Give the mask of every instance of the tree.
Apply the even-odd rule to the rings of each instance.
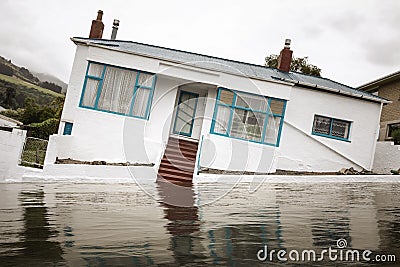
[[[8,76],[12,76],[14,75],[14,71],[11,67],[4,64],[0,63],[0,73]]]
[[[16,89],[14,88],[7,88],[5,93],[2,94],[0,102],[3,107],[13,109],[17,107],[16,94]]]
[[[308,62],[308,57],[304,57],[302,58],[293,58],[291,63],[290,70],[295,72],[299,72],[305,74],[321,77],[321,69],[316,66],[309,63]],[[278,61],[279,56],[274,54],[271,55],[266,57],[265,60],[265,65],[272,68],[277,68],[279,59]]]

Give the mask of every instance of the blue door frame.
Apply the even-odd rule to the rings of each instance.
[[[173,133],[186,136],[191,137],[192,133],[192,132],[197,106],[199,94],[198,94],[191,92],[183,91],[179,91],[179,95],[177,108],[175,116],[174,124],[173,129]],[[193,109],[193,114],[191,114],[191,117],[192,117],[190,121],[190,131],[188,132],[189,133],[180,131],[182,129],[176,129],[176,122],[178,118],[180,110],[180,104],[182,103],[186,104],[183,102],[182,101],[182,97],[184,94],[193,96],[191,99],[195,98],[195,101]],[[188,115],[190,115],[190,114],[188,114],[185,112]]]

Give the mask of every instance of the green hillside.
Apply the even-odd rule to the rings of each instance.
[[[30,98],[34,100],[34,102],[42,106],[48,105],[58,97],[63,97],[62,94],[50,89],[58,89],[56,85],[41,81],[28,70],[28,69],[14,65],[11,61],[0,56],[0,105],[6,108],[10,109],[24,108],[26,99]],[[50,86],[49,89],[43,88],[43,86]],[[60,91],[61,87],[59,87]]]

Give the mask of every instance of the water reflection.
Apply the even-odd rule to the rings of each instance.
[[[59,242],[53,240],[57,237],[58,232],[52,224],[51,226],[51,215],[49,213],[44,200],[46,196],[42,188],[37,190],[27,191],[20,192],[19,197],[20,205],[22,209],[22,217],[23,227],[19,233],[17,242],[7,244],[7,249],[2,262],[3,264],[22,265],[29,263],[33,265],[45,265],[58,263],[63,260],[63,251]]]
[[[172,250],[176,265],[181,266],[190,263],[195,262],[197,258],[206,258],[201,254],[204,250],[200,241],[199,236],[201,235],[200,230],[200,224],[198,214],[198,209],[195,205],[195,194],[191,184],[176,184],[166,181],[158,181],[157,186],[161,204],[164,211],[164,218],[168,220],[166,228],[171,235],[170,246],[170,250]]]
[[[270,249],[322,249],[336,245],[336,239],[344,238],[349,248],[368,249],[378,253],[390,253],[400,257],[400,184],[266,184],[254,193],[249,193],[247,184],[238,185],[226,195],[214,202],[207,201],[221,195],[224,185],[216,184],[206,184],[186,187],[160,182],[144,188],[153,191],[149,194],[133,184],[93,184],[89,185],[77,184],[0,184],[0,265],[21,266],[34,265],[103,266],[191,266],[214,265],[231,266],[268,265],[257,260],[256,254],[265,244]],[[301,266],[322,265],[302,262]],[[354,265],[370,265],[364,262]],[[148,195],[157,196],[156,201]],[[271,265],[280,265],[278,261]]]

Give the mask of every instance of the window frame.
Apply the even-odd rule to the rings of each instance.
[[[235,90],[222,87],[218,87],[217,97],[216,97],[212,121],[210,129],[210,133],[213,134],[230,138],[270,146],[279,147],[284,120],[285,113],[286,109],[287,101],[288,100],[271,97],[256,94],[252,93]],[[237,137],[231,136],[231,127],[232,129],[234,110],[239,109],[249,111],[255,114],[260,113],[265,115],[264,121],[262,127],[262,129],[260,141],[253,140]],[[249,107],[236,106],[236,102],[238,95],[238,93],[244,95],[251,95],[259,97],[263,97],[267,99],[267,105],[266,110],[254,110]],[[216,118],[219,106],[223,106],[229,108],[230,112],[226,134],[215,132]],[[278,133],[276,139],[276,143],[269,143],[264,141],[266,133],[268,121],[270,117],[280,117],[280,123]],[[226,104],[220,100],[221,92],[225,90],[233,93],[233,97],[232,101],[230,105]],[[273,113],[270,107],[272,100],[283,102],[282,112],[281,114]]]
[[[391,130],[391,126],[392,127],[396,125],[399,125],[399,127],[395,127],[395,128],[399,128],[400,130],[400,122],[396,122],[394,123],[389,123],[387,124],[386,139],[389,140],[393,140],[393,137],[391,136],[390,135],[393,130]]]
[[[63,130],[63,135],[72,135],[73,125],[73,123],[72,122],[64,121]]]
[[[82,91],[79,103],[79,107],[108,113],[130,117],[148,120],[150,115],[150,111],[153,99],[154,91],[156,83],[157,77],[155,73],[129,68],[88,60],[84,82]],[[134,87],[130,105],[129,114],[126,114],[114,111],[102,109],[98,108],[99,101],[103,87],[103,83],[107,67],[111,67],[135,72],[137,73]],[[144,116],[137,116],[132,114],[137,93],[137,92],[140,89],[150,90],[149,96],[147,102],[146,111]],[[83,105],[83,101],[88,80],[89,79],[100,81],[97,87],[96,98],[93,107]],[[100,77],[89,75],[90,64],[95,64],[102,65],[103,69]],[[139,84],[139,78],[141,74],[153,75],[152,86],[146,86]]]
[[[312,122],[312,135],[314,135],[329,138],[341,141],[350,142],[351,142],[350,138],[352,126],[353,122],[348,120],[341,119],[327,116],[324,115],[314,114],[314,118]],[[347,138],[344,138],[332,135],[332,128],[334,120],[336,120],[348,123],[349,127],[348,131]],[[319,133],[314,131],[314,125],[316,117],[320,117],[330,119],[330,127],[329,134],[325,134]]]

